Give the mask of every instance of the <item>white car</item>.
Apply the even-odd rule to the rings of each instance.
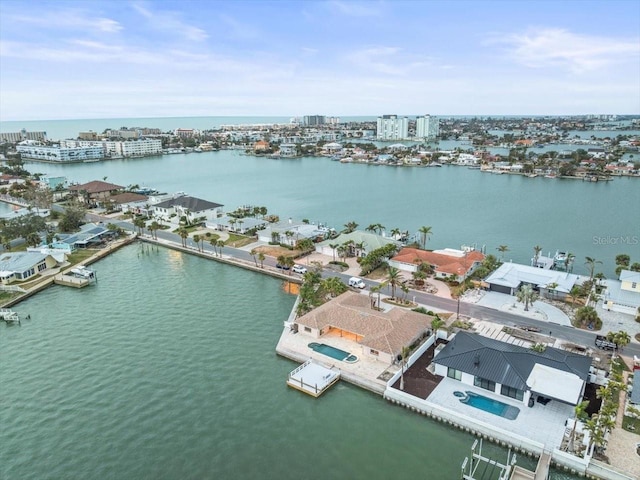
[[[307,273],[307,268],[297,264],[293,266],[292,270],[296,273],[303,274]]]
[[[362,289],[366,286],[363,280],[357,277],[351,277],[348,282],[348,285],[351,287]]]

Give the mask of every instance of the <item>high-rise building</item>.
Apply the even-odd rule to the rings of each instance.
[[[30,132],[25,130],[27,129],[23,129],[19,132],[0,133],[0,141],[11,142],[20,142],[24,140],[41,141],[46,141],[47,137],[46,132],[42,131],[38,131]]]
[[[436,117],[428,114],[417,118],[416,123],[416,138],[419,138],[427,140],[435,140],[439,133],[439,119]]]
[[[303,125],[306,126],[310,126],[321,125],[325,124],[325,116],[319,115],[307,115],[303,117]]]
[[[408,138],[408,117],[399,117],[396,115],[385,115],[377,118],[377,140],[402,140]]]

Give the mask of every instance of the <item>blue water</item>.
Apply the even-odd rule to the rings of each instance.
[[[489,413],[503,417],[512,420],[516,418],[519,413],[519,409],[496,400],[491,399],[482,395],[477,394],[466,390],[466,397],[461,399],[460,402],[485,411]]]
[[[315,351],[340,361],[345,361],[350,363],[356,361],[357,357],[349,353],[337,348],[324,344],[320,344],[313,342],[308,345],[311,349]]]

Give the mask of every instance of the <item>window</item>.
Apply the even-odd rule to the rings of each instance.
[[[637,287],[637,282],[632,282],[632,289],[636,289]]]
[[[521,390],[503,385],[501,387],[501,393],[504,397],[505,396],[519,400],[523,400],[524,392]]]
[[[495,391],[495,382],[479,377],[474,377],[474,385],[481,388],[491,391]]]
[[[447,377],[460,381],[462,372],[451,367],[448,367],[447,376]]]
[[[374,356],[378,356],[379,354],[380,353],[376,350],[370,349],[370,354]]]
[[[306,332],[311,332],[311,328],[306,326],[304,328],[305,333]]]

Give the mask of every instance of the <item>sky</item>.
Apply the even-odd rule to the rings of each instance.
[[[216,1],[194,0],[166,1],[90,0],[22,1],[0,0],[0,121],[95,118],[202,116],[294,116],[316,114],[332,116],[398,114],[473,115],[563,115],[601,113],[640,114],[640,4],[637,0],[467,1],[351,1],[347,0],[307,1]]]

